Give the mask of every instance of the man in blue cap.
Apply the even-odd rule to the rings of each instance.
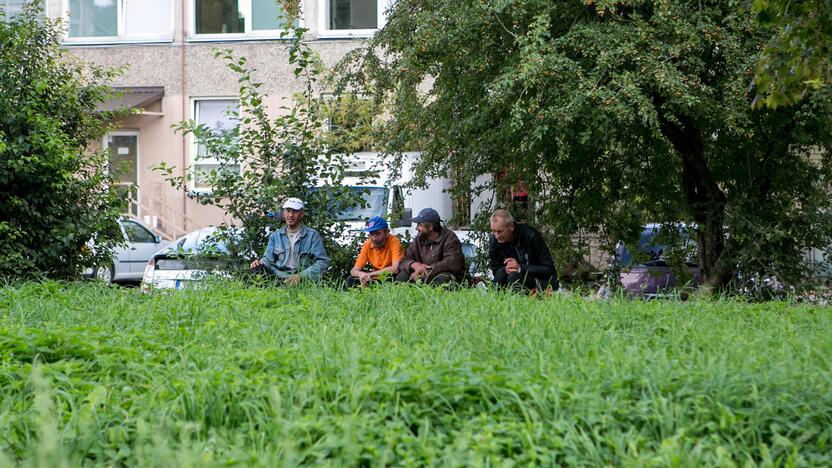
[[[437,211],[431,208],[424,208],[413,220],[417,225],[417,236],[410,245],[400,265],[396,281],[405,282],[420,282],[438,284],[453,282],[462,282],[465,276],[466,268],[461,243],[455,233],[451,230],[441,226],[441,220]]]
[[[399,238],[391,234],[386,220],[379,216],[369,219],[364,230],[369,233],[369,238],[363,245],[360,253],[347,279],[347,286],[351,287],[357,284],[365,286],[385,273],[392,276],[399,271],[399,263],[404,254]],[[364,271],[369,264],[371,271]]]

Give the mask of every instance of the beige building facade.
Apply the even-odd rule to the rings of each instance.
[[[287,28],[284,16],[274,0],[47,0],[46,12],[49,17],[62,19],[66,26],[65,47],[82,60],[106,67],[126,67],[114,84],[124,93],[108,106],[122,105],[134,108],[137,113],[126,118],[100,143],[110,149],[113,162],[126,169],[122,178],[124,184],[136,184],[138,191],[130,211],[171,239],[196,229],[224,221],[224,213],[215,208],[198,205],[196,197],[207,189],[192,181],[186,192],[173,188],[154,167],[163,163],[176,168],[175,173],[181,175],[188,170],[209,171],[212,167],[210,158],[199,158],[200,150],[192,139],[174,131],[173,125],[189,118],[221,130],[230,124],[223,110],[237,105],[238,77],[213,55],[216,48],[232,50],[235,55],[244,56],[256,71],[253,78],[264,84],[262,90],[268,97],[266,104],[273,112],[282,105],[288,105],[293,95],[301,90],[302,83],[294,78],[293,69],[288,63],[288,43],[280,34]],[[333,65],[349,51],[358,46],[384,24],[384,12],[390,0],[302,0],[301,26],[308,28],[306,39],[327,65]]]

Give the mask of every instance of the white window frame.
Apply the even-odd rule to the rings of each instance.
[[[70,37],[69,34],[70,27],[66,28],[64,44],[69,45],[107,44],[118,43],[152,43],[173,42],[174,38],[174,33],[175,11],[174,7],[177,0],[169,0],[170,6],[170,21],[168,32],[155,34],[140,34],[128,35],[124,33],[125,29],[124,11],[123,0],[114,0],[117,4],[117,36],[109,36]],[[65,25],[70,25],[70,11],[69,4],[70,0],[62,0],[63,21]],[[126,0],[129,1],[141,1],[139,0]]]
[[[252,0],[237,0],[240,4],[240,10],[244,16],[244,33],[206,33],[198,34],[196,31],[197,27],[196,22],[196,0],[189,0],[189,12],[190,18],[189,23],[190,27],[189,32],[188,41],[193,42],[205,41],[205,42],[262,39],[289,39],[291,36],[280,37],[284,32],[292,30],[289,29],[260,30],[252,31]],[[304,26],[302,7],[299,21],[300,28]]]
[[[140,130],[114,130],[106,133],[103,137],[102,148],[109,150],[109,139],[113,136],[134,136],[136,139],[136,201],[137,216],[142,216],[141,201],[141,166],[140,135]]]
[[[189,192],[195,195],[212,193],[213,189],[209,187],[198,187],[196,177],[196,164],[219,164],[219,160],[215,158],[203,158],[199,159],[198,148],[198,143],[192,134],[188,134],[189,141],[188,142],[191,149],[190,166],[188,170],[191,176],[189,183]],[[193,122],[199,122],[198,107],[198,102],[217,101],[235,101],[239,104],[240,100],[238,96],[211,96],[207,97],[191,97],[191,108]],[[242,173],[242,163],[240,163],[240,173]]]
[[[329,20],[329,6],[330,0],[317,0],[318,14],[318,36],[321,38],[340,39],[345,38],[368,38],[373,36],[386,22],[386,10],[393,4],[394,0],[376,0],[377,4],[377,29],[328,29]]]

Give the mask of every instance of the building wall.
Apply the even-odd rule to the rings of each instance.
[[[291,102],[293,94],[303,91],[303,82],[294,78],[293,67],[288,64],[288,42],[281,39],[205,40],[191,36],[190,8],[193,0],[173,0],[173,29],[170,39],[159,42],[133,42],[126,40],[101,41],[95,44],[77,44],[77,39],[67,38],[65,45],[70,52],[84,61],[104,67],[127,67],[112,85],[119,87],[164,87],[164,96],[147,115],[133,115],[120,122],[121,130],[138,132],[139,215],[170,238],[198,228],[227,221],[221,210],[200,205],[188,193],[171,187],[159,172],[152,169],[163,162],[176,168],[176,173],[181,175],[191,165],[194,151],[190,139],[175,133],[172,127],[176,123],[193,117],[193,98],[235,98],[238,94],[237,75],[226,67],[223,61],[213,57],[215,48],[232,50],[235,56],[244,56],[255,70],[253,79],[264,84],[262,90],[269,97],[265,105],[274,112]],[[361,45],[363,38],[319,38],[319,0],[304,0],[304,25],[310,29],[306,36],[311,46],[327,65],[334,65],[349,51]],[[69,0],[48,0],[47,13],[50,17],[68,19]],[[358,7],[365,2],[354,2]]]

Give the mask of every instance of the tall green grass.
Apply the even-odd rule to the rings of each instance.
[[[342,292],[327,288],[257,289],[231,284],[213,286],[210,290],[150,294],[96,285],[42,283],[0,289],[0,465],[58,466],[91,465],[161,466],[343,464],[462,465],[542,464],[651,466],[832,465],[832,314],[828,308],[793,307],[785,303],[592,301],[568,297],[541,299],[478,290],[452,291],[396,286]]]

